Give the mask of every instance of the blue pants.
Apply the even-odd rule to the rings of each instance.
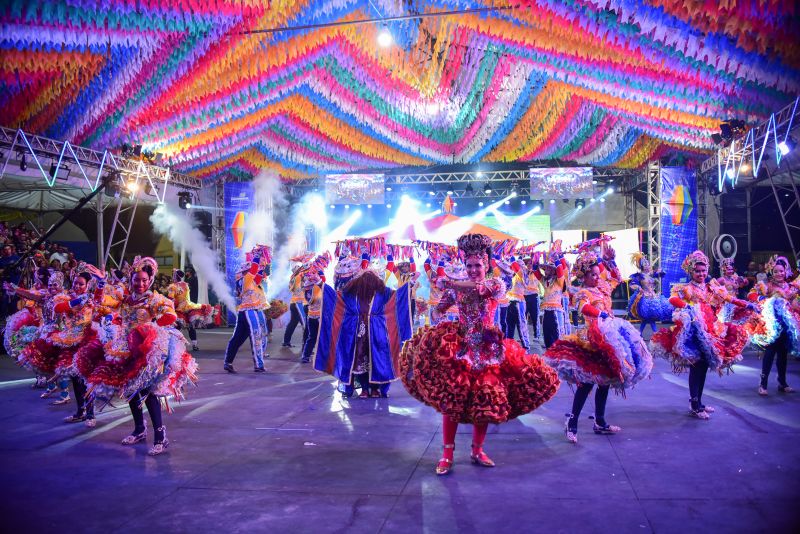
[[[254,363],[254,368],[263,368],[267,347],[267,330],[265,317],[262,310],[248,310],[238,312],[235,329],[226,349],[225,363],[232,364],[235,357],[239,349],[246,339],[250,339]]]
[[[506,329],[504,333],[507,338],[514,339],[517,330],[519,333],[519,338],[522,346],[527,349],[531,348],[527,329],[525,301],[514,301],[512,300],[507,308]]]
[[[308,317],[306,322],[307,330],[307,334],[305,337],[302,352],[302,360],[306,361],[310,361],[311,356],[316,346],[319,330],[320,319],[315,317]]]

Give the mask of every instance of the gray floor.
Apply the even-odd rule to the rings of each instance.
[[[277,331],[267,374],[254,375],[246,346],[237,359],[240,375],[222,373],[221,355],[231,330],[200,332],[201,382],[166,420],[171,445],[169,453],[155,459],[146,455],[147,446],[123,447],[118,442],[133,428],[127,408],[105,409],[95,430],[59,422],[75,407],[52,407],[28,387],[32,381],[5,356],[0,361],[0,435],[2,531],[10,532],[264,532],[575,532],[797,532],[800,527],[800,394],[777,394],[773,374],[769,398],[755,394],[761,361],[752,351],[730,376],[708,378],[705,402],[718,408],[710,422],[688,418],[686,378],[673,376],[664,362],[658,362],[651,380],[639,386],[625,399],[611,396],[608,419],[624,428],[620,435],[595,436],[587,419],[581,421],[579,445],[572,445],[563,440],[563,416],[572,403],[570,387],[564,385],[554,399],[535,413],[490,429],[485,449],[498,464],[494,470],[469,464],[470,426],[461,428],[457,441],[455,470],[449,477],[436,477],[432,470],[440,454],[440,417],[408,396],[399,383],[393,386],[389,400],[342,400],[330,379],[297,362],[298,349],[278,348],[281,333]],[[800,362],[790,361],[790,383],[800,387]]]

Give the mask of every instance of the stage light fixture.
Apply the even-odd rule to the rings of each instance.
[[[135,180],[131,180],[126,183],[126,188],[130,193],[135,194],[139,189],[139,185],[137,181]]]
[[[506,205],[510,205],[510,200],[505,200],[504,204]]]
[[[791,137],[787,135],[787,138],[783,141],[778,144],[778,148],[781,154],[785,156],[795,148],[796,144],[795,140]]]
[[[344,207],[344,209],[348,210],[350,209],[350,205],[349,204],[345,204]]]
[[[590,197],[590,202],[593,203],[597,200],[593,197],[591,199]]]
[[[191,209],[191,204],[192,196],[190,192],[186,191],[182,191],[177,194],[180,209]]]
[[[474,189],[470,182],[466,185],[465,192],[470,194],[474,192]]]
[[[719,145],[723,143],[723,139],[721,134],[717,133],[715,133],[711,135],[712,140],[715,144]]]
[[[329,207],[331,209],[335,209],[335,205],[334,204],[330,204]]]
[[[484,206],[484,202],[480,201],[478,204],[479,207],[483,207]]]
[[[736,171],[732,168],[728,168],[726,171],[726,177],[731,180],[733,180],[734,179],[736,175]]]
[[[401,196],[401,200],[409,200],[410,197],[409,196],[407,193],[403,193]]]
[[[55,161],[53,161],[50,166],[49,170],[49,174],[51,178],[54,178],[56,176],[57,170],[56,164]]]
[[[452,189],[448,189],[447,191],[447,195],[453,195],[454,193]]]
[[[550,199],[549,203],[552,205],[553,203],[554,205],[556,201],[554,200],[556,199]]]
[[[583,199],[576,199],[575,202],[575,208],[578,210],[585,208],[586,204],[585,200]]]
[[[613,186],[609,186],[606,191],[608,195],[609,194],[613,194],[614,192],[614,188]]]
[[[455,202],[453,204],[454,207],[458,206],[458,204],[459,203]]]
[[[492,190],[490,186],[487,184],[484,188],[484,193],[487,195],[491,194]]]
[[[22,172],[23,170],[23,172],[27,170],[27,165],[26,154],[23,152],[18,152],[19,163],[19,167]]]
[[[387,48],[392,45],[393,41],[393,37],[387,26],[383,26],[378,35],[377,39],[380,46],[384,48]]]
[[[431,190],[429,192],[430,197],[431,196],[435,196],[435,191]]]
[[[426,207],[430,208],[431,207],[431,203],[429,202],[427,202],[426,205]]]
[[[476,177],[478,178],[482,178],[484,174],[483,173],[482,171],[477,171],[476,173]]]
[[[386,186],[385,190],[389,192],[393,191],[392,190],[392,187],[390,186]]]
[[[392,205],[393,204],[390,203],[386,204],[386,208],[389,209],[393,208],[392,207]]]
[[[368,204],[367,207],[369,209],[371,209],[373,207],[372,204]]]
[[[603,203],[605,203],[605,198],[600,198],[600,202]]]
[[[527,201],[523,199],[522,201],[521,199],[521,205],[526,205],[527,203]]]
[[[592,184],[595,185],[599,184],[598,183],[598,181],[596,180],[592,180]]]

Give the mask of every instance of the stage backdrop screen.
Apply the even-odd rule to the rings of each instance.
[[[328,204],[383,204],[385,187],[383,174],[338,174],[326,176],[326,200]]]
[[[592,198],[594,194],[592,181],[593,176],[591,167],[576,167],[572,168],[529,168],[530,188],[530,196],[534,199],[555,199]]]

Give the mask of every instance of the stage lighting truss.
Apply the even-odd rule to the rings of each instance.
[[[772,114],[768,120],[751,129],[743,136],[738,123],[734,121],[728,122],[732,136],[729,145],[718,148],[716,154],[701,164],[701,174],[708,175],[716,166],[717,191],[724,191],[726,184],[732,188],[737,185],[739,178],[746,176],[758,178],[759,172],[770,159],[764,157],[774,155],[776,167],[780,166],[782,160],[794,149],[795,139],[791,136],[794,127],[800,126],[795,120],[800,110],[800,96],[790,104],[776,113]],[[741,132],[737,137],[736,131]]]

